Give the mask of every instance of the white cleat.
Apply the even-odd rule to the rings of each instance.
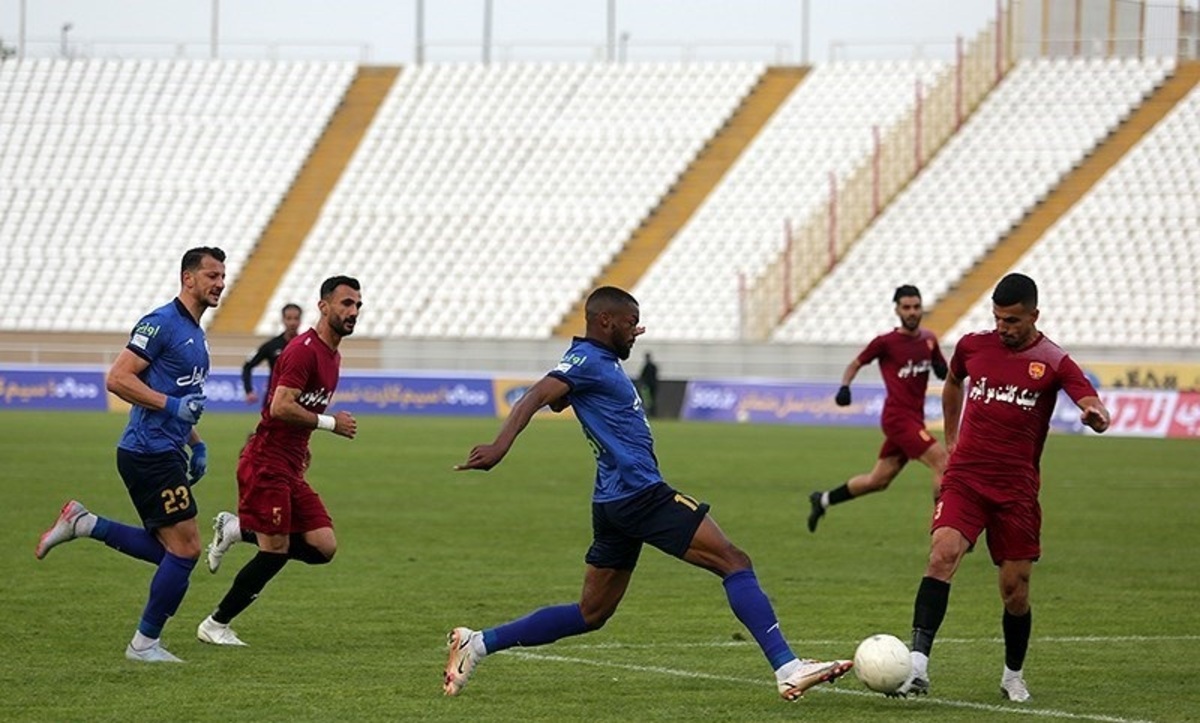
[[[919,674],[914,671],[904,683],[893,693],[887,693],[887,697],[900,697],[905,698],[912,696],[927,695],[930,688],[930,684],[927,674]]]
[[[197,638],[202,642],[224,646],[247,646],[246,642],[242,642],[228,624],[219,623],[210,615],[197,627]]]
[[[1022,676],[1019,672],[1016,676],[1010,676],[1006,674],[1002,677],[1000,688],[1002,696],[1008,700],[1020,703],[1027,702],[1031,697]]]
[[[786,701],[795,701],[800,699],[807,690],[822,682],[833,682],[848,672],[853,668],[853,662],[849,660],[820,661],[810,660],[801,660],[801,665],[792,675],[783,680],[777,681],[779,693]]]
[[[183,663],[184,661],[175,656],[162,647],[161,643],[156,641],[153,645],[142,650],[137,650],[132,647],[132,644],[128,645],[125,654],[126,658],[133,661],[152,663]]]
[[[88,510],[78,501],[70,500],[63,507],[57,520],[41,537],[35,550],[35,557],[40,560],[44,558],[53,547],[77,538],[76,524],[81,517],[88,514]]]
[[[459,627],[452,630],[447,637],[447,646],[449,650],[448,660],[444,672],[444,695],[449,696],[455,696],[465,687],[474,669],[481,658],[474,650],[471,644],[473,638],[481,633],[465,627]]]
[[[240,523],[237,515],[229,512],[222,511],[217,514],[213,521],[214,536],[212,543],[206,547],[207,566],[210,572],[215,574],[219,568],[223,557],[233,544],[241,539]]]

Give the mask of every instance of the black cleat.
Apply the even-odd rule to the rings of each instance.
[[[809,499],[811,506],[811,510],[807,520],[807,524],[809,531],[815,533],[816,528],[819,521],[825,514],[825,509],[821,502],[822,492],[816,491],[810,494]]]

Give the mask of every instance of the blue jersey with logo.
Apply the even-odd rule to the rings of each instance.
[[[177,299],[145,315],[135,327],[126,348],[150,363],[138,377],[151,388],[174,398],[203,391],[203,385],[209,373],[210,361],[205,333],[183,304]],[[145,454],[160,453],[173,450],[183,451],[193,426],[163,410],[153,410],[133,404],[128,424],[118,445],[122,449]]]
[[[547,374],[570,385],[569,400],[598,461],[593,498],[594,502],[607,502],[628,497],[663,481],[654,452],[651,431],[640,397],[633,383],[623,370],[615,351],[593,340],[576,337],[559,365]]]

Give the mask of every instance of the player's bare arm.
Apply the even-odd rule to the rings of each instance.
[[[508,452],[518,435],[522,432],[536,412],[544,406],[549,406],[557,412],[566,407],[566,399],[571,387],[556,377],[546,376],[530,387],[514,406],[505,420],[497,437],[491,444],[479,445],[472,449],[464,463],[455,466],[454,470],[489,470],[500,462]]]
[[[1098,397],[1092,396],[1080,399],[1077,404],[1081,412],[1081,422],[1098,433],[1103,433],[1108,429],[1111,418],[1108,410]]]
[[[303,407],[299,402],[301,390],[277,385],[270,407],[271,416],[291,425],[312,428],[325,428],[337,435],[352,439],[357,435],[357,421],[350,412],[342,410],[332,415],[319,415]],[[333,423],[332,427],[322,425],[322,417],[332,419]]]
[[[942,391],[943,423],[945,446],[948,454],[952,452],[956,444],[963,402],[963,381],[954,374],[953,370],[948,370]]]
[[[167,395],[151,388],[139,376],[149,367],[150,362],[127,349],[123,349],[111,367],[106,378],[106,389],[126,402],[154,410],[163,410],[167,403]]]

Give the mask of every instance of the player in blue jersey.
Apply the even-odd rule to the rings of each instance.
[[[168,618],[176,612],[188,588],[189,577],[201,550],[200,534],[195,519],[197,511],[191,488],[206,472],[208,451],[194,427],[204,409],[203,385],[209,373],[210,363],[206,336],[199,322],[206,309],[217,305],[225,286],[225,253],[218,248],[202,247],[186,251],[181,262],[181,290],[175,300],[148,313],[135,325],[128,343],[111,366],[107,378],[108,390],[132,405],[129,422],[117,446],[117,467],[143,525],[135,528],[91,513],[78,500],[67,501],[55,523],[42,535],[34,554],[42,560],[53,547],[79,537],[91,537],[124,554],[156,565],[148,600],[135,633],[124,654],[128,659],[146,662],[182,662],[160,645],[160,634]]]
[[[558,412],[571,405],[595,454],[597,465],[592,510],[593,542],[585,557],[586,571],[580,602],[542,608],[524,617],[481,631],[459,626],[448,635],[449,657],[444,673],[444,694],[458,695],[483,656],[516,646],[534,646],[599,629],[615,612],[627,588],[644,543],[721,576],[732,611],[750,631],[774,669],[779,692],[785,700],[798,700],[811,686],[840,677],[853,666],[849,660],[825,662],[798,659],[789,649],[769,600],[759,585],[749,557],[728,540],[708,513],[709,506],[675,490],[664,481],[658,469],[650,427],[635,387],[619,363],[628,358],[637,337],[644,332],[637,302],[629,293],[614,287],[600,287],[586,301],[586,337],[576,338],[559,364],[516,402],[494,442],[474,447],[459,470],[489,470],[502,460],[536,411],[546,405]]]

